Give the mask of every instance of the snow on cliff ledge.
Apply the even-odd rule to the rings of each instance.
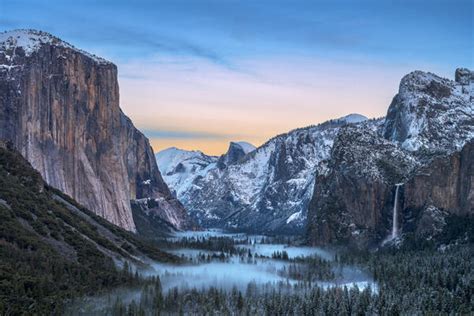
[[[47,44],[71,49],[87,56],[99,64],[111,64],[109,61],[74,47],[74,46],[46,32],[29,29],[20,29],[18,30],[6,31],[0,33],[0,51],[15,50],[21,47],[27,57],[32,55],[32,54],[40,49],[43,45]]]

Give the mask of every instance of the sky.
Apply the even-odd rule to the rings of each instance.
[[[208,154],[219,155],[225,152],[230,141],[248,141],[258,146],[277,134],[352,113],[359,113],[369,117],[384,116],[403,76],[414,70],[429,71],[452,79],[456,67],[474,68],[473,33],[474,0],[340,1],[281,1],[275,0],[231,1],[227,0],[211,1],[188,0],[158,1],[147,0],[131,1],[0,0],[0,30],[31,28],[47,31],[80,48],[110,60],[118,66],[121,106],[138,128],[148,136],[155,151],[173,146],[185,149],[200,150]]]

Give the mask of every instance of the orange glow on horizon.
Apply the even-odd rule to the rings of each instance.
[[[283,60],[254,60],[242,65],[242,69],[251,69],[252,73],[231,70],[198,60],[193,60],[188,63],[161,63],[154,60],[141,60],[118,66],[122,108],[138,128],[148,135],[155,152],[171,147],[189,150],[199,150],[210,155],[220,155],[226,152],[230,141],[246,141],[258,146],[274,136],[298,128],[320,123],[353,113],[361,114],[370,118],[384,116],[393,97],[397,92],[400,79],[413,68],[408,65],[397,67],[380,64],[350,64],[320,60],[299,60],[290,62]]]
[[[167,148],[174,147],[181,149],[188,150],[198,150],[202,152],[207,155],[220,156],[228,150],[229,144],[232,141],[241,141],[231,139],[227,140],[217,139],[218,140],[200,139],[192,139],[160,138],[151,138],[150,141],[152,147],[155,153]],[[264,140],[257,141],[256,139],[252,140],[243,140],[251,143],[257,147],[264,143]]]

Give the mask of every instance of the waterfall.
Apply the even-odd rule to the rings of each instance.
[[[398,198],[399,188],[402,184],[403,183],[399,183],[397,184],[396,185],[395,198],[394,202],[393,215],[392,235],[392,239],[396,238],[398,234]]]

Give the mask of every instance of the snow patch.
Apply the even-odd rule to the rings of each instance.
[[[237,144],[242,148],[245,154],[251,152],[257,148],[252,144],[244,141],[240,141],[238,142],[234,142]]]
[[[302,211],[300,211],[295,213],[294,213],[288,217],[288,219],[286,221],[287,224],[289,224],[294,221],[300,219],[302,216]]]
[[[111,64],[109,61],[74,47],[74,46],[46,32],[29,29],[21,29],[17,30],[7,31],[0,33],[0,50],[8,50],[12,49],[15,51],[19,46],[23,49],[27,57],[30,56],[44,45],[49,44],[49,45],[62,47],[70,49],[85,55],[93,60],[97,63],[102,64]],[[8,60],[12,60],[12,56],[8,56]]]

